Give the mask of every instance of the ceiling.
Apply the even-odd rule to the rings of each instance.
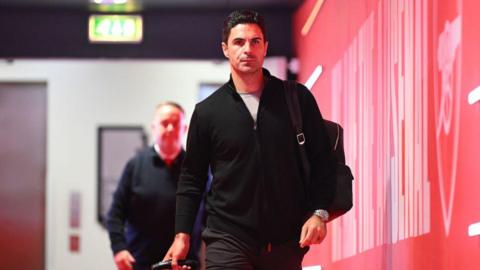
[[[236,9],[253,9],[259,11],[265,18],[267,31],[270,44],[269,55],[290,57],[294,55],[291,30],[293,13],[304,0],[129,0],[137,3],[107,8],[93,4],[88,0],[0,0],[0,58],[130,58],[153,59],[223,59],[223,54],[220,49],[221,37],[221,27],[226,15]],[[96,44],[88,41],[88,21],[91,13],[111,13],[132,12],[141,13],[144,21],[144,40],[139,44]],[[117,0],[107,0],[112,2]]]
[[[200,8],[207,9],[215,9],[254,8],[296,8],[303,0],[127,0],[141,10],[172,9],[196,9]],[[91,0],[0,0],[0,7],[29,8],[60,8],[97,10],[97,5],[91,4]],[[105,0],[112,2],[115,0]]]

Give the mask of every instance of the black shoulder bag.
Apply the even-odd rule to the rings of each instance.
[[[330,221],[348,212],[353,207],[352,181],[354,178],[349,167],[345,163],[345,156],[343,146],[343,128],[337,123],[328,120],[324,120],[327,130],[334,155],[337,161],[335,179],[335,192],[333,201],[327,210],[330,216],[329,221]],[[284,81],[284,86],[286,99],[292,123],[295,130],[305,181],[305,190],[309,190],[310,176],[310,167],[305,147],[306,138],[303,132],[302,118],[295,81]]]

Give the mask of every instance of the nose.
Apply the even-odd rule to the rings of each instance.
[[[248,53],[249,52],[250,52],[252,47],[250,42],[246,41],[248,42],[245,42],[244,48],[244,52]]]
[[[166,129],[169,133],[170,132],[173,130],[173,124],[169,123],[171,124],[168,124]]]

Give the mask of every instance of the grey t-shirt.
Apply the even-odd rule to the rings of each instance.
[[[256,128],[257,116],[259,105],[260,99],[262,92],[262,90],[258,90],[260,91],[245,93],[239,93],[251,115],[253,119],[255,124],[254,128]]]

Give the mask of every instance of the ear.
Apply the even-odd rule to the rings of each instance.
[[[228,53],[228,45],[224,42],[222,42],[222,50],[224,54],[224,55],[227,59],[229,58]]]
[[[265,49],[264,56],[268,55],[267,54],[268,48],[268,41],[265,41]]]

